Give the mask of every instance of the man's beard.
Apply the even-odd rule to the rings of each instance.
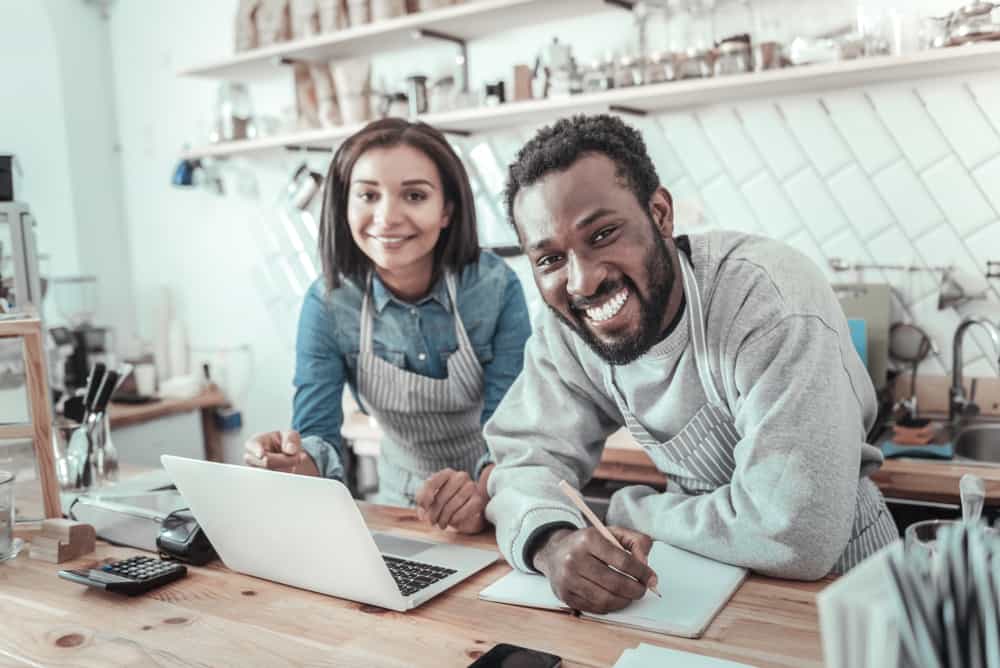
[[[588,302],[597,302],[618,292],[625,286],[629,291],[629,299],[637,299],[640,307],[640,323],[638,331],[631,337],[610,341],[599,338],[586,324],[583,313],[577,308],[571,308],[572,318],[568,317],[558,310],[549,306],[559,319],[579,335],[596,354],[612,365],[626,365],[638,359],[660,340],[663,319],[675,279],[673,263],[664,240],[657,231],[644,261],[649,281],[649,297],[645,298],[630,279],[624,275],[620,281],[612,282],[606,281],[601,283],[593,296],[588,298]]]

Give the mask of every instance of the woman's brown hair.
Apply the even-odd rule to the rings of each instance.
[[[339,286],[341,278],[350,279],[361,288],[373,264],[354,242],[347,220],[347,204],[353,167],[362,154],[371,149],[406,145],[419,150],[435,163],[442,182],[444,201],[452,205],[453,210],[450,224],[443,229],[434,249],[434,272],[432,283],[438,279],[444,268],[457,272],[466,265],[478,259],[479,249],[474,202],[466,170],[461,160],[439,130],[421,122],[411,122],[396,118],[387,118],[370,123],[342,143],[331,161],[326,180],[318,242],[326,288],[331,291]]]

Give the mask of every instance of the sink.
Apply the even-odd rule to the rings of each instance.
[[[956,459],[969,459],[981,462],[991,462],[1000,464],[1000,424],[967,426],[959,431],[954,439],[954,450]]]

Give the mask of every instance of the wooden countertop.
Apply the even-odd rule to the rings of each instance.
[[[507,642],[557,653],[568,668],[611,666],[624,650],[644,642],[747,663],[758,667],[819,668],[822,664],[815,594],[830,582],[801,583],[751,576],[699,640],[688,640],[580,619],[565,613],[507,606],[479,600],[476,593],[511,569],[501,561],[411,612],[403,614],[300,590],[227,571],[218,561],[209,567],[191,567],[185,579],[135,598],[124,598],[58,579],[56,570],[92,566],[95,556],[57,565],[28,559],[26,548],[16,560],[0,565],[0,654],[12,665],[62,665],[85,666],[124,665],[335,665],[341,667],[465,666],[496,643]],[[492,533],[469,537],[427,528],[411,510],[361,504],[370,526],[438,540],[495,548]],[[99,543],[96,560],[118,559],[135,554],[136,550]],[[32,532],[19,528],[19,535],[29,540]]]
[[[223,407],[230,403],[217,387],[213,386],[194,398],[182,400],[163,399],[141,404],[134,404],[112,403],[110,409],[110,418],[112,428],[138,424],[158,418],[180,413],[207,408]]]
[[[900,458],[886,460],[882,466],[872,477],[886,497],[959,504],[959,481],[964,474],[972,473],[983,478],[987,485],[986,506],[1000,506],[1000,467],[992,466],[965,465],[942,461]],[[609,439],[600,463],[595,474],[597,478],[651,485],[661,487],[665,486],[666,480],[649,458],[634,442],[626,432],[618,432]]]

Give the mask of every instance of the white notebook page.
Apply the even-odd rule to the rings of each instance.
[[[661,599],[648,591],[644,598],[619,611],[605,615],[583,613],[588,617],[612,623],[686,637],[698,637],[721,609],[746,577],[746,569],[715,561],[657,541],[650,554],[649,564],[658,575]],[[514,571],[501,578],[480,592],[480,598],[495,602],[553,609],[569,609],[553,593],[548,581],[544,576]]]

